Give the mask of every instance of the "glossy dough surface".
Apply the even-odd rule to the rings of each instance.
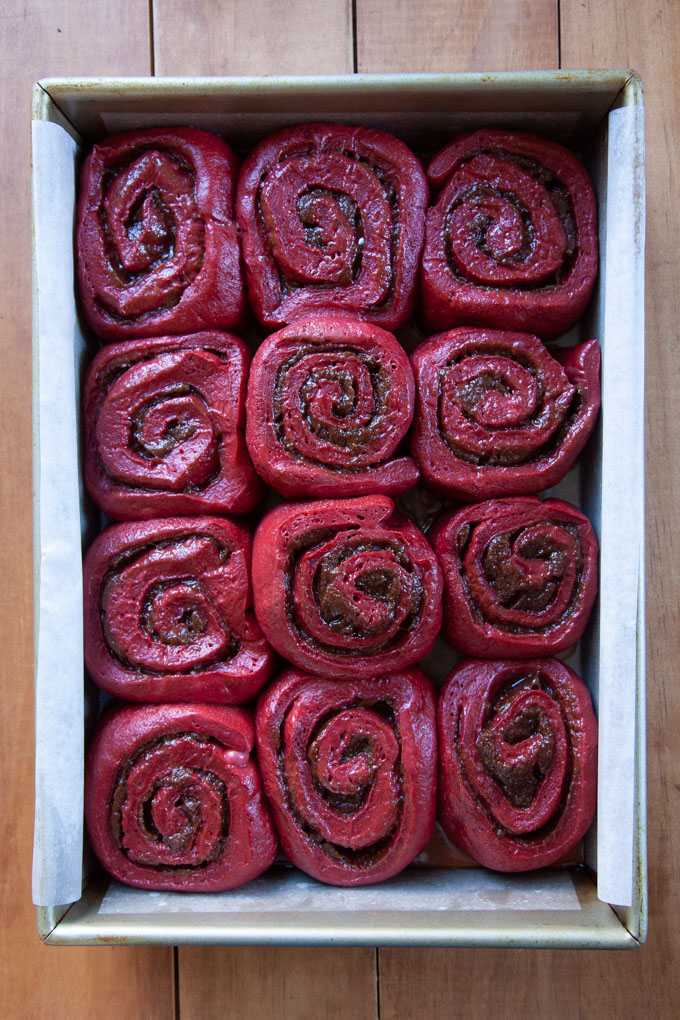
[[[151,705],[118,707],[102,718],[86,760],[85,795],[86,820],[93,849],[105,868],[124,883],[146,889],[206,892],[232,889],[260,875],[272,864],[278,844],[262,794],[259,774],[251,757],[254,743],[254,727],[250,715],[241,709],[195,705]]]
[[[465,327],[429,338],[417,348],[412,357],[417,389],[417,406],[411,448],[429,485],[442,494],[467,502],[501,496],[533,494],[558,483],[576,461],[594,427],[600,405],[599,348],[596,339],[549,353],[539,339],[529,334]]]
[[[100,534],[89,549],[84,562],[84,645],[86,667],[97,684],[109,693],[131,701],[197,701],[222,704],[237,704],[252,699],[272,672],[273,656],[251,611],[250,562],[251,538],[246,529],[225,518],[187,517],[114,525]]]
[[[483,866],[505,872],[534,870],[558,861],[583,838],[595,815],[597,772],[597,726],[587,688],[574,671],[556,659],[518,660],[464,660],[450,675],[442,691],[438,707],[440,759],[439,820],[449,837]]]
[[[249,376],[247,407],[247,444],[259,476],[284,497],[339,497],[375,493],[398,494],[415,485],[420,473],[412,457],[395,455],[406,435],[413,416],[414,388],[412,369],[403,348],[391,334],[378,327],[356,321],[326,316],[297,322],[269,336],[258,348]]]
[[[81,303],[90,327],[105,340],[192,332],[207,327],[239,330],[245,323],[246,311],[238,238],[234,214],[234,199],[238,162],[230,147],[219,137],[190,127],[137,131],[111,136],[94,146],[83,165],[76,228],[77,270]]]
[[[445,632],[448,642],[463,654],[485,658],[509,657],[520,658],[554,654],[576,644],[583,632],[597,593],[597,540],[589,520],[578,510],[564,500],[517,497],[475,504],[443,517],[435,529],[433,541],[445,578]]]
[[[245,512],[255,506],[263,489],[248,456],[245,441],[245,400],[250,354],[242,340],[228,334],[211,330],[185,336],[130,341],[106,346],[91,362],[84,385],[85,481],[93,501],[113,519],[130,520],[186,514]]]
[[[596,200],[588,174],[574,155],[561,145],[527,133],[486,129],[458,136],[432,159],[427,170],[430,185],[440,193],[435,205],[428,210],[421,282],[421,315],[429,333],[466,324],[529,332],[549,340],[565,332],[581,316],[591,295],[597,272],[598,249]]]
[[[404,143],[382,131],[335,124],[306,124],[283,130],[264,139],[245,160],[239,180],[237,206],[250,303],[262,325],[276,329],[296,319],[323,311],[354,315],[393,331],[405,323],[414,310],[428,189],[421,163]]]
[[[293,664],[312,673],[333,678],[367,678],[411,666],[427,652],[437,636],[441,621],[442,578],[439,564],[426,538],[408,519],[396,513],[389,497],[375,496],[356,499],[285,504],[271,511],[262,521],[255,535],[253,554],[253,584],[255,611],[261,627],[272,646]]]
[[[353,886],[379,882],[396,874],[411,862],[432,835],[436,806],[436,732],[434,691],[429,680],[416,668],[377,679],[327,681],[293,670],[286,671],[259,699],[256,717],[258,757],[265,789],[284,851],[293,863],[317,879],[335,885]]]

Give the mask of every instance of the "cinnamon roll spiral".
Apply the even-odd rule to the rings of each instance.
[[[305,124],[270,135],[256,147],[244,163],[239,180],[237,214],[241,232],[249,298],[258,320],[266,327],[279,328],[296,319],[324,311],[353,315],[394,331],[410,317],[414,306],[428,190],[421,164],[405,144],[383,131],[333,124]]]
[[[443,517],[436,527],[433,542],[445,576],[445,632],[450,643],[464,654],[481,658],[542,656],[564,651],[581,638],[596,597],[598,546],[590,521],[571,504],[557,499],[542,501],[535,497],[518,497],[475,504]]]
[[[377,679],[327,681],[289,669],[261,696],[256,713],[258,756],[264,784],[284,851],[293,863],[319,880],[336,885],[354,886],[381,881],[406,868],[430,837],[434,828],[436,764],[435,701],[431,684],[419,670],[413,669]]]
[[[594,287],[598,257],[596,201],[588,174],[573,154],[560,145],[527,133],[487,129],[460,135],[433,158],[427,170],[432,188],[441,189],[436,205],[428,210],[422,269],[422,317],[429,332],[466,324],[525,331],[549,340],[565,332],[582,315]]]
[[[247,701],[257,693],[271,673],[274,658],[251,611],[250,567],[250,536],[246,529],[225,518],[189,517],[114,525],[97,537],[85,557],[84,651],[86,667],[97,684],[110,693],[130,701],[200,701],[208,703],[235,704]]]
[[[597,725],[587,688],[572,669],[553,658],[520,661],[498,660],[491,661],[465,660],[451,673],[442,691],[438,708],[440,758],[439,820],[451,839],[485,867],[507,872],[533,870],[556,862],[578,843],[591,825],[596,809],[597,761]]]
[[[420,474],[411,457],[395,455],[409,427],[413,414],[414,393],[413,376],[407,356],[394,337],[376,326],[344,319],[321,317],[295,323],[267,337],[256,353],[249,378],[247,406],[247,444],[259,476],[285,497],[338,497],[374,493],[399,494],[415,484]]]
[[[281,505],[266,516],[256,532],[253,557],[253,579],[255,610],[259,623],[272,646],[297,667],[321,676],[366,678],[412,665],[428,651],[437,635],[441,621],[441,572],[436,558],[424,535],[409,521],[394,512],[390,498],[377,496],[354,499]]]
[[[88,753],[85,780],[85,813],[92,847],[103,865],[113,876],[130,885],[148,889],[205,892],[232,889],[258,876],[272,864],[278,844],[261,790],[259,774],[251,757],[255,733],[251,717],[244,710],[202,705],[146,705],[117,707],[102,719]]]
[[[140,130],[108,137],[94,147],[83,165],[76,234],[78,282],[83,310],[92,329],[105,340],[190,332],[207,327],[239,330],[244,325],[246,313],[238,238],[234,216],[234,194],[238,163],[232,150],[216,136],[191,128]]]
[[[253,509],[260,497],[261,486],[247,453],[244,431],[246,385],[250,355],[244,343],[235,336],[216,331],[205,331],[187,336],[140,340],[108,345],[95,357],[86,376],[83,399],[85,440],[85,482],[93,501],[113,519],[134,520],[181,514],[240,513]]]
[[[600,405],[599,348],[595,340],[549,353],[539,339],[527,334],[465,327],[432,337],[419,346],[412,357],[417,389],[417,407],[411,447],[429,485],[443,494],[465,501],[534,493],[558,483],[576,461],[594,427]]]

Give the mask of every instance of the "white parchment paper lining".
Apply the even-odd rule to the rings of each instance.
[[[152,892],[131,889],[116,881],[110,883],[99,910],[99,914],[180,913],[186,910],[209,913],[224,913],[362,911],[484,910],[581,910],[569,873],[556,871],[515,876],[511,881],[504,875],[470,869],[428,870],[412,869],[380,885],[349,889],[325,886],[291,868],[284,873],[271,872],[232,892],[203,894]]]
[[[35,281],[38,301],[33,305],[39,326],[37,391],[34,395],[34,416],[37,447],[34,451],[34,479],[37,501],[35,564],[38,588],[37,615],[38,637],[35,685],[36,767],[36,802],[33,883],[34,903],[45,906],[68,903],[80,899],[82,883],[84,708],[83,687],[81,539],[77,429],[77,355],[83,340],[78,336],[73,286],[73,232],[76,144],[64,130],[52,123],[33,122],[33,196],[35,231]]]

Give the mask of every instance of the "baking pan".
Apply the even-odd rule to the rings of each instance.
[[[644,683],[643,402],[644,324],[644,170],[642,86],[636,73],[624,70],[513,73],[185,79],[47,79],[34,85],[33,98],[35,619],[36,635],[36,824],[34,890],[40,936],[49,944],[294,944],[585,947],[622,948],[641,944],[646,932]],[[350,890],[327,888],[289,868],[277,866],[256,882],[227,894],[165,894],[129,889],[105,877],[93,862],[82,830],[82,762],[92,699],[83,693],[80,557],[100,523],[83,496],[79,475],[78,388],[90,351],[74,297],[72,232],[78,160],[91,143],[111,132],[149,126],[187,124],[222,134],[242,151],[276,128],[316,119],[369,125],[393,132],[422,154],[434,151],[459,130],[491,126],[536,131],[579,151],[594,179],[600,211],[601,273],[592,306],[568,339],[599,337],[603,356],[603,411],[598,431],[576,469],[552,492],[577,502],[590,515],[601,542],[600,606],[573,661],[589,684],[599,716],[601,756],[598,818],[585,843],[583,866],[500,876],[477,868],[414,867],[381,886]]]

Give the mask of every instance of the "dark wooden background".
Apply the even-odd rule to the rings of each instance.
[[[4,0],[0,12],[3,89],[0,181],[2,362],[0,404],[2,447],[5,459],[0,504],[6,536],[0,547],[0,616],[2,659],[2,855],[0,913],[0,1014],[7,1017],[181,1018],[331,1018],[335,1020],[403,1020],[441,1015],[465,1018],[666,1018],[680,1016],[678,890],[680,757],[678,753],[680,541],[676,533],[680,447],[680,367],[678,352],[679,131],[680,5],[674,0],[221,0]],[[33,815],[30,354],[29,102],[31,82],[47,75],[247,74],[582,68],[630,65],[644,76],[647,115],[648,245],[647,249],[648,739],[651,934],[645,948],[628,953],[571,951],[254,948],[47,948],[38,941],[30,898],[30,863]]]

